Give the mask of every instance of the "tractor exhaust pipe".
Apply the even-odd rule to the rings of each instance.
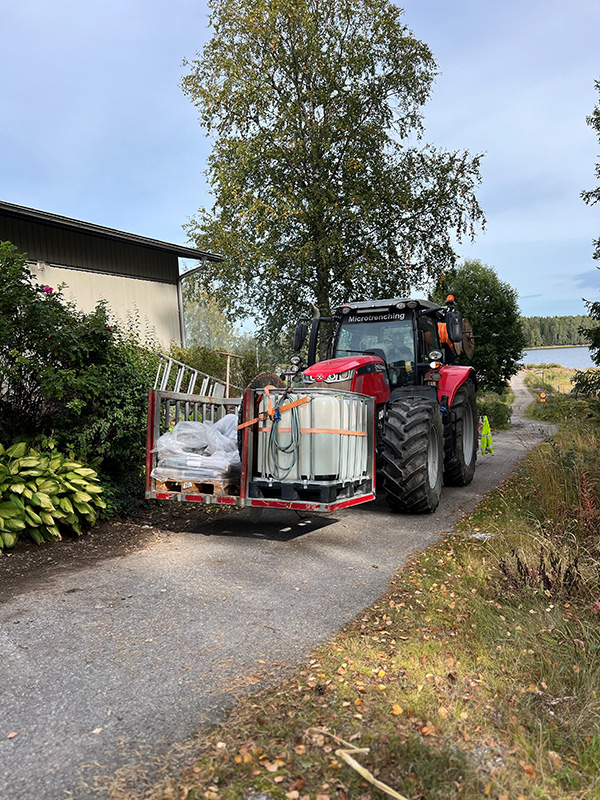
[[[311,304],[311,308],[313,316],[310,334],[308,352],[308,366],[311,366],[317,362],[317,353],[318,335],[321,318],[320,310],[313,304]]]

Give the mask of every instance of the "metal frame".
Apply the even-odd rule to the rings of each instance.
[[[330,512],[375,500],[375,412],[373,398],[369,398],[367,420],[369,447],[368,471],[372,476],[372,491],[361,495],[326,503],[302,500],[286,500],[267,498],[248,498],[248,489],[252,474],[250,454],[254,457],[256,446],[256,426],[244,427],[242,434],[242,467],[239,496],[232,495],[189,494],[185,492],[157,491],[156,482],[150,475],[157,462],[155,444],[161,433],[161,419],[169,420],[172,416],[175,422],[180,420],[216,420],[230,409],[239,408],[243,403],[243,419],[254,418],[256,407],[255,394],[261,390],[247,390],[242,398],[221,398],[164,391],[154,389],[149,392],[146,467],[146,498],[182,502],[192,502],[243,507],[271,508],[317,512]]]

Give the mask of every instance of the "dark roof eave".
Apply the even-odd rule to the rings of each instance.
[[[43,223],[55,225],[63,228],[132,244],[151,248],[172,254],[182,258],[215,262],[225,261],[223,256],[192,248],[178,245],[82,221],[6,202],[0,200],[0,213],[4,211],[10,214],[23,219],[31,219]]]

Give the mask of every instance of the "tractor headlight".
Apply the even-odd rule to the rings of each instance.
[[[352,377],[354,370],[344,371],[340,373],[328,375],[325,379],[325,383],[336,383],[348,380]]]

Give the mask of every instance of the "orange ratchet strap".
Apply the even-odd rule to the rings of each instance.
[[[259,416],[253,419],[238,425],[238,430],[248,427],[260,421],[268,418],[272,419],[276,410],[283,412],[310,402],[310,397],[306,396],[291,402],[283,405],[274,410],[268,389],[277,387],[269,386],[271,387],[265,387],[264,391],[269,401],[267,412],[259,414]]]
[[[299,433],[318,434],[326,434],[343,435],[361,437],[367,437],[367,432],[336,429],[301,428]],[[278,433],[291,433],[292,428],[278,428]],[[272,429],[265,427],[259,427],[258,432],[268,432]]]

